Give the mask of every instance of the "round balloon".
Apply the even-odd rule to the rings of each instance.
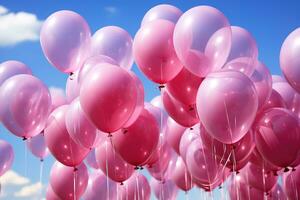
[[[50,87],[49,90],[52,102],[51,110],[53,111],[55,109],[60,106],[64,105],[68,103],[66,95],[64,90],[59,88],[54,87]]]
[[[0,140],[0,177],[6,172],[10,169],[13,163],[14,157],[14,153],[13,148],[10,144],[3,140]]]
[[[46,145],[45,140],[44,134],[43,132],[38,135],[31,138],[26,141],[28,149],[32,152],[31,153],[43,161],[43,160],[49,153],[49,151]]]
[[[178,189],[172,180],[158,181],[156,179],[152,178],[150,182],[150,185],[153,192],[155,196],[158,200],[167,200],[165,199],[172,200],[176,200],[178,192]]]

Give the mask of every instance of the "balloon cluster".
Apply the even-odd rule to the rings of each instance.
[[[169,5],[159,5],[147,11],[133,40],[126,30],[115,26],[101,28],[91,36],[91,31],[86,21],[77,13],[70,11],[59,11],[51,15],[42,26],[40,41],[45,56],[52,65],[62,72],[70,74],[66,86],[66,97],[59,90],[50,90],[38,79],[32,75],[30,69],[21,62],[9,61],[0,64],[0,114],[3,125],[12,133],[26,140],[29,148],[33,154],[42,159],[48,154],[48,149],[57,160],[51,169],[49,186],[47,190],[47,200],[67,199],[141,199],[146,200],[150,198],[151,188],[158,199],[176,199],[178,189],[188,191],[197,186],[208,192],[227,183],[230,199],[300,199],[300,170],[296,169],[300,162],[300,128],[299,124],[300,108],[300,28],[291,33],[284,42],[280,54],[280,64],[285,78],[278,76],[272,76],[268,69],[258,58],[258,47],[251,33],[242,27],[232,26],[222,12],[210,6],[197,6],[183,13],[176,7]],[[149,103],[144,101],[144,88],[140,79],[130,70],[134,60],[145,76],[158,85],[161,95],[156,97]],[[0,175],[9,167],[13,156],[11,147],[0,142]],[[146,167],[152,177],[150,184],[145,176],[135,171]],[[86,164],[95,170],[89,176]],[[283,176],[283,185],[278,180],[279,176]]]

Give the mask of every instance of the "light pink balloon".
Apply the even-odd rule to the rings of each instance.
[[[43,160],[47,155],[48,157],[49,151],[47,147],[45,141],[44,134],[43,132],[38,135],[28,139],[26,142],[28,148],[31,152],[34,155],[43,161]]]
[[[75,200],[80,199],[80,198],[83,194],[85,191],[88,184],[88,172],[86,167],[84,163],[80,164],[76,169],[75,171],[73,167],[68,167],[56,161],[53,165],[51,169],[50,176],[50,183],[53,190],[61,199],[66,200]]]
[[[188,170],[185,163],[181,157],[179,156],[174,158],[174,163],[170,169],[168,170],[172,170],[170,172],[170,177],[174,182],[177,186],[179,188],[184,191],[189,191],[193,186],[192,178],[191,175]]]
[[[197,96],[197,108],[200,120],[205,128],[211,136],[223,143],[230,144],[234,143],[241,139],[249,130],[255,118],[258,106],[258,97],[253,82],[245,75],[237,71],[222,71],[209,74],[200,86]]]
[[[62,200],[53,190],[50,184],[47,186],[46,195],[46,200]]]
[[[157,181],[156,179],[152,178],[150,182],[150,184],[151,188],[154,193],[156,198],[159,200],[167,200],[165,199],[172,200],[176,200],[178,192],[178,188],[176,186],[173,181],[169,180],[162,181]]]
[[[144,25],[152,22],[153,21],[160,19],[167,20],[176,24],[176,23],[181,15],[182,15],[182,11],[176,7],[172,5],[166,4],[160,4],[158,5],[153,7],[149,10],[147,12],[144,16],[141,23],[141,26],[145,26]]]
[[[47,126],[44,131],[44,133],[46,144],[53,156],[60,162],[67,166],[74,167],[78,165],[82,162],[89,152],[89,149],[85,148],[74,141],[70,136],[66,128],[65,119],[68,108],[67,104],[63,106],[59,107],[52,112],[48,119]]]
[[[172,22],[165,20],[158,19],[160,20],[155,20],[150,23],[148,23],[141,27],[135,36],[133,46],[133,51],[136,63],[141,71],[151,80],[156,83],[160,84],[164,84],[173,79],[181,70],[182,66],[176,55],[172,41],[173,37],[174,26],[175,26]]]
[[[10,144],[3,140],[0,140],[0,177],[10,169],[13,163],[14,159],[14,153],[13,148]]]
[[[80,92],[79,75],[79,71],[76,71],[72,73],[73,74],[69,76],[66,83],[66,95],[68,103],[71,103],[74,99],[78,97]]]
[[[107,26],[102,28],[95,32],[92,38],[91,53],[92,56],[102,55],[107,56],[111,58],[115,61],[116,61],[117,65],[121,66],[122,68],[130,70],[132,66],[133,62],[132,43],[132,39],[129,33],[125,30],[119,27],[115,26]]]
[[[40,37],[40,41],[44,54],[50,63],[54,66],[59,70],[66,73],[73,72],[80,68],[85,60],[89,54],[90,43],[91,37],[90,29],[86,21],[78,14],[72,11],[64,10],[53,13],[47,18],[42,27]]]
[[[184,134],[181,137],[179,147],[180,156],[182,157],[185,162],[186,160],[186,154],[187,150],[192,142],[198,138],[200,138],[200,126],[201,125],[197,124],[196,125],[192,127],[192,129],[189,128],[185,130]]]
[[[94,169],[99,169],[99,168],[98,164],[96,160],[95,149],[92,149],[87,156],[85,160],[86,164],[90,167]]]
[[[115,131],[122,127],[128,120],[134,111],[137,103],[137,86],[135,81],[130,74],[126,70],[114,65],[108,64],[102,64],[90,70],[87,75],[90,79],[85,79],[81,87],[80,94],[80,103],[83,110],[90,121],[100,130],[104,132],[110,133]]]
[[[52,106],[51,106],[52,108],[51,109],[53,110],[60,106],[64,105],[68,103],[66,95],[64,90],[59,88],[54,87],[50,87],[49,90],[52,102]]]
[[[147,110],[154,116],[158,124],[160,131],[160,133],[164,133],[165,131],[167,119],[168,117],[165,111],[149,103],[145,102],[144,107]]]
[[[2,85],[0,91],[0,113],[2,120],[3,125],[7,128],[10,132],[19,137],[27,138],[32,137],[40,133],[45,127],[46,123],[51,107],[51,98],[47,87],[40,80],[33,76],[25,74],[16,75],[6,80]]]
[[[179,59],[188,70],[198,76],[205,77],[210,72],[221,68],[225,62],[229,54],[231,45],[231,27],[226,17],[218,9],[208,6],[198,6],[192,8],[184,13],[177,22],[174,32],[174,46]]]
[[[170,117],[169,116],[167,122],[166,131],[167,141],[172,148],[174,149],[177,154],[179,154],[179,145],[181,137],[186,129],[187,128],[180,125],[176,122]]]
[[[300,91],[300,78],[299,80],[300,72],[299,66],[300,64],[300,48],[299,44],[300,32],[300,28],[297,28],[287,36],[287,37],[282,45],[280,53],[280,66],[283,73],[286,79],[293,88],[299,93]]]

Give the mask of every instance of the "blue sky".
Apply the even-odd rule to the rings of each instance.
[[[201,0],[155,1],[157,0],[147,1],[112,0],[108,1],[101,0],[95,1],[89,0],[78,2],[80,1],[46,0],[28,0],[24,1],[10,0],[1,0],[0,5],[6,8],[8,12],[1,15],[1,8],[0,11],[0,62],[10,59],[20,60],[30,66],[34,74],[49,86],[60,87],[64,89],[67,76],[61,73],[49,64],[43,55],[38,38],[33,36],[30,41],[20,42],[11,38],[15,44],[11,45],[3,44],[9,42],[6,38],[1,40],[1,35],[7,28],[5,24],[1,24],[4,15],[21,12],[29,13],[36,16],[32,23],[39,23],[44,20],[52,13],[59,10],[66,9],[75,11],[82,15],[88,22],[93,32],[106,25],[117,25],[127,30],[133,37],[138,29],[142,18],[146,11],[157,4],[166,3],[172,4],[185,11],[194,6],[201,5],[211,5],[221,10],[228,18],[232,25],[242,26],[250,31],[256,39],[259,49],[259,57],[269,68],[273,74],[280,74],[279,62],[278,58],[281,45],[286,36],[293,30],[300,26],[300,2],[296,0],[294,1],[274,1],[270,0],[260,1],[256,0],[250,1],[243,1],[233,0],[223,1],[217,0],[213,1]],[[14,188],[16,190],[36,183],[39,179],[39,161],[28,153],[27,162],[25,158],[26,154],[23,142],[10,134],[1,126],[0,129],[0,138],[6,140],[11,143],[14,147],[16,155],[13,170],[21,176],[27,176],[30,182]],[[135,65],[132,70],[142,79],[146,92],[146,100],[150,100],[159,93],[154,85],[143,76]],[[47,184],[48,176],[53,159],[49,157],[46,160],[45,165],[43,183]],[[10,37],[18,37],[18,33],[22,35],[23,28]],[[193,191],[190,197],[194,197],[198,193]],[[184,198],[183,193],[179,197]]]

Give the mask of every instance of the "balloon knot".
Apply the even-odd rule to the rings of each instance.
[[[193,111],[194,109],[190,104],[189,107],[189,111]]]
[[[271,194],[268,192],[266,192],[266,196],[269,196]]]
[[[190,127],[190,130],[193,130],[193,127]]]
[[[123,132],[123,134],[126,134],[128,131],[126,128]]]
[[[24,141],[28,140],[27,139],[24,135],[22,140]]]
[[[236,172],[236,174],[239,174],[240,173],[238,169]]]
[[[289,168],[287,166],[284,170],[284,172],[288,172],[289,170]]]
[[[40,162],[43,162],[45,160],[42,158],[41,157]]]
[[[72,72],[70,72],[69,76],[70,80],[73,80],[74,73]]]
[[[112,137],[112,135],[109,131],[108,136],[108,137]]]
[[[121,181],[120,185],[124,185],[123,181],[122,183]]]
[[[75,172],[78,171],[78,168],[76,167],[75,166],[73,171]]]
[[[136,165],[134,169],[137,170],[140,168],[137,166]]]
[[[219,186],[219,189],[222,189],[222,186]]]
[[[160,92],[164,87],[165,89],[165,86],[163,85],[159,85],[158,88]]]
[[[296,171],[296,168],[294,167],[293,166],[292,171]]]
[[[140,169],[141,170],[145,169],[141,166]]]

